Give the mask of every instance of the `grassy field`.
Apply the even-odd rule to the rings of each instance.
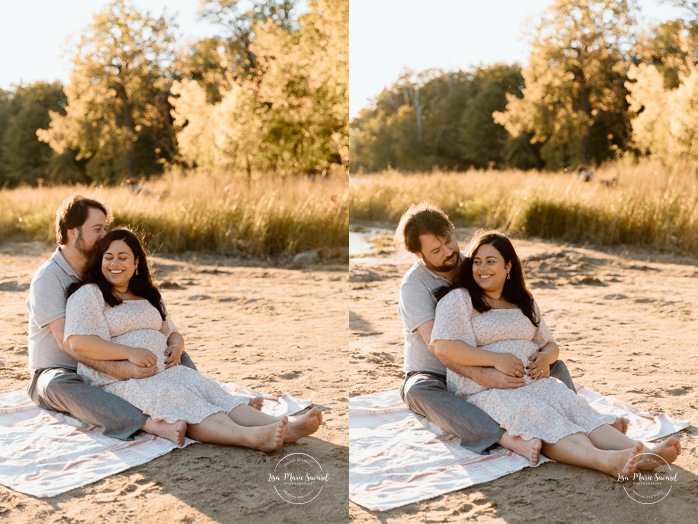
[[[388,173],[351,177],[349,209],[351,220],[383,221],[395,224],[410,204],[426,200],[439,204],[458,226],[494,227],[512,234],[539,237],[581,243],[608,245],[626,244],[698,253],[698,173],[694,167],[686,165],[663,166],[652,162],[639,163],[619,162],[598,169],[592,182],[580,182],[574,174],[509,171],[472,171],[464,173],[447,173],[441,172],[410,174]],[[601,183],[601,179],[618,181],[612,186]]]
[[[246,180],[232,176],[228,173],[216,173],[175,170],[145,183],[144,190],[136,193],[127,186],[114,187],[60,186],[45,188],[20,188],[0,191],[0,240],[55,240],[54,225],[55,211],[64,198],[76,193],[99,199],[114,215],[114,225],[126,224],[144,232],[151,250],[169,252],[196,250],[255,256],[291,255],[305,250],[322,249],[323,254],[332,258],[345,256],[348,240],[347,181],[345,177],[311,180],[306,177],[272,177],[255,179],[249,187]]]

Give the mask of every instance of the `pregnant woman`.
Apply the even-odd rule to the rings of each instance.
[[[158,290],[153,284],[144,250],[136,235],[128,229],[120,228],[110,232],[99,242],[84,281],[69,288],[66,312],[65,339],[74,351],[95,360],[127,360],[139,366],[157,365],[159,373],[147,378],[121,381],[81,364],[77,370],[85,380],[123,398],[154,419],[166,421],[170,426],[169,439],[181,445],[185,435],[202,442],[247,447],[269,452],[277,449],[285,442],[293,442],[318,430],[323,414],[315,407],[301,417],[272,417],[249,406],[247,398],[229,394],[216,382],[187,367],[178,365],[179,355],[174,355],[171,367],[165,367],[166,351],[175,338],[181,336],[165,308]]]
[[[557,379],[550,377],[550,365],[558,359],[559,349],[541,316],[540,310],[526,286],[522,265],[509,239],[497,231],[480,231],[472,239],[457,281],[453,286],[440,292],[432,338],[435,353],[449,360],[472,366],[492,367],[511,376],[526,377],[526,385],[516,389],[485,389],[475,382],[448,370],[447,383],[449,389],[481,408],[513,436],[518,436],[530,442],[532,452],[528,457],[533,464],[537,463],[539,452],[556,461],[597,470],[613,475],[628,475],[644,467],[639,461],[642,452],[659,454],[668,462],[675,461],[680,452],[680,442],[673,436],[658,444],[645,444],[632,440],[612,426],[615,417],[600,414]]]

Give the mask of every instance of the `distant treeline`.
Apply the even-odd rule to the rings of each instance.
[[[169,165],[223,169],[244,173],[251,178],[253,173],[321,173],[348,165],[348,0],[307,0],[308,12],[297,14],[297,0],[202,0],[200,15],[220,28],[220,35],[203,39],[183,50],[173,36],[174,21],[164,16],[157,17],[141,12],[125,0],[112,0],[82,33],[73,48],[73,69],[68,84],[39,82],[0,91],[0,187],[68,183],[116,183],[160,173]]]
[[[402,171],[461,170],[472,168],[558,169],[597,165],[626,155],[649,156],[664,161],[679,159],[698,162],[698,0],[677,0],[670,2],[682,8],[687,18],[668,21],[640,32],[638,3],[634,0],[619,2],[612,0],[554,0],[533,31],[532,50],[527,66],[499,64],[456,72],[430,70],[419,73],[407,72],[379,95],[371,107],[363,110],[350,124],[350,171],[356,173],[394,169]]]

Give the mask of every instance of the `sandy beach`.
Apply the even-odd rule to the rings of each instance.
[[[184,336],[189,354],[203,374],[222,382],[232,382],[268,393],[289,393],[300,398],[310,398],[323,411],[324,424],[316,434],[271,454],[245,449],[203,444],[192,445],[98,482],[52,498],[42,499],[28,496],[0,486],[0,520],[17,523],[90,522],[157,522],[166,517],[169,522],[193,523],[272,522],[346,522],[348,518],[347,476],[348,446],[347,387],[349,380],[347,318],[348,301],[346,265],[341,263],[300,268],[276,267],[270,263],[205,255],[189,254],[176,256],[155,256],[151,259],[167,308]],[[33,272],[52,252],[55,246],[43,243],[0,243],[0,393],[23,389],[28,383],[26,327],[27,312],[24,303]],[[306,504],[293,505],[282,500],[268,483],[268,474],[287,453],[306,452],[318,461],[329,478],[319,497]]]
[[[601,473],[549,462],[487,483],[385,512],[371,512],[353,503],[349,507],[352,522],[508,522],[686,522],[694,520],[698,482],[698,356],[698,257],[673,255],[654,251],[582,247],[542,241],[515,240],[515,247],[524,260],[528,281],[575,381],[649,411],[662,411],[675,418],[691,421],[691,427],[677,434],[684,450],[672,468],[678,475],[669,495],[659,503],[645,506],[630,499],[616,480]],[[350,258],[350,343],[352,382],[350,397],[398,388],[402,382],[403,347],[400,319],[397,310],[399,284],[404,273],[416,259],[410,254],[396,251],[390,244],[390,232],[376,233],[370,239],[375,251],[366,258]],[[473,231],[462,229],[456,235],[462,248]]]

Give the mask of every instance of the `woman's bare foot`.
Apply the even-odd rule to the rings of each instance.
[[[271,452],[277,450],[283,445],[285,436],[288,428],[289,422],[288,417],[284,416],[277,422],[264,426],[249,427],[244,429],[246,430],[244,446],[266,452]]]
[[[617,417],[614,423],[610,424],[613,427],[623,434],[626,434],[628,429],[629,421],[627,418],[621,417]]]
[[[310,435],[318,430],[322,422],[322,413],[317,407],[313,407],[306,414],[291,419],[289,423],[289,427],[284,440],[285,443],[293,443],[302,437]]]
[[[512,436],[507,431],[498,442],[502,446],[528,459],[531,465],[537,465],[540,458],[540,452],[542,445],[541,439],[535,438],[529,440],[525,440],[517,436]]]
[[[639,462],[642,456],[642,451],[643,447],[640,441],[631,449],[607,451],[608,456],[608,460],[603,466],[601,470],[617,478],[621,475],[628,477],[637,471]]]
[[[678,439],[674,437],[670,437],[659,443],[645,443],[643,451],[644,454],[653,454],[658,455],[668,463],[673,463],[677,458],[681,451],[681,445]],[[653,460],[642,460],[638,465],[638,469],[644,471],[652,470],[662,465]]]
[[[185,421],[179,421],[172,423],[168,423],[163,420],[156,421],[149,417],[141,429],[146,432],[169,440],[175,443],[180,448],[183,444],[186,433],[187,425]]]

